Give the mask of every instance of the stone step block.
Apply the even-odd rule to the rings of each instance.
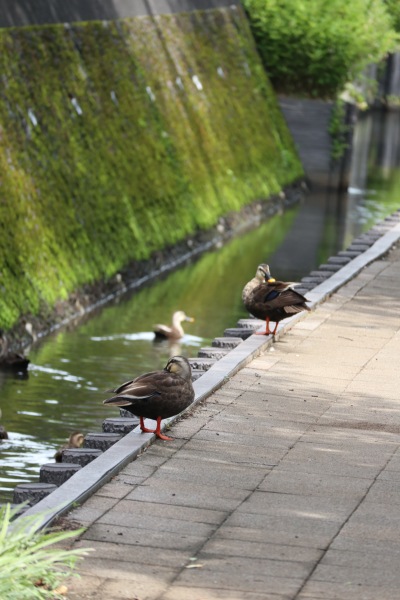
[[[333,271],[325,270],[314,270],[316,271],[311,271],[309,275],[315,277],[316,277],[322,280],[325,280],[333,275]],[[296,290],[297,291],[298,291],[297,287]]]
[[[84,448],[71,448],[69,449],[65,449],[62,454],[62,462],[78,464],[82,467],[86,466],[88,464],[103,453],[100,449]]]
[[[108,433],[115,433],[125,435],[131,431],[139,425],[139,418],[132,415],[131,414],[131,418],[121,417],[112,418],[108,418],[104,420],[102,426],[103,432]]]
[[[345,250],[348,251],[358,251],[362,253],[369,249],[372,244],[358,243],[354,243],[354,242]]]
[[[338,256],[343,256],[352,259],[362,254],[362,250],[346,250],[338,252]]]
[[[325,263],[320,265],[319,268],[322,271],[331,271],[332,274],[337,271],[340,270],[341,266],[342,265],[334,264],[330,263],[330,264]]]
[[[342,256],[333,256],[328,259],[328,263],[331,264],[335,264],[343,266],[344,265],[348,264],[351,260],[350,258]]]
[[[101,450],[104,452],[123,437],[121,434],[113,433],[89,433],[85,436],[84,447],[87,448],[93,448]]]
[[[199,370],[207,371],[216,361],[216,359],[203,357],[201,358],[190,358],[188,359],[192,369]]]
[[[57,485],[49,483],[23,483],[18,485],[14,488],[13,497],[13,504],[20,504],[24,502],[28,502],[31,506],[37,503],[47,496],[56,489],[57,489]]]
[[[229,337],[238,338],[238,337],[244,340],[251,336],[253,333],[253,329],[243,328],[238,327],[240,328],[231,328],[225,329],[224,333],[224,337]]]
[[[201,358],[212,358],[216,360],[219,360],[225,356],[229,351],[229,349],[224,348],[206,347],[205,348],[201,348],[198,352],[198,356]]]
[[[236,347],[241,343],[242,343],[243,339],[239,337],[218,337],[220,338],[215,338],[212,342],[212,347],[221,348],[232,349]]]
[[[196,381],[200,377],[207,371],[195,369],[192,369],[192,381]]]
[[[253,331],[258,329],[263,325],[265,321],[259,319],[251,318],[247,318],[245,319],[239,319],[237,323],[237,327],[241,328],[245,328],[252,329]]]
[[[41,466],[40,471],[39,479],[41,483],[49,483],[58,486],[62,485],[66,481],[79,470],[83,467],[75,463],[48,463]]]

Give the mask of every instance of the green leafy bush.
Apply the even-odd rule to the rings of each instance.
[[[273,84],[280,92],[298,93],[314,97],[335,97],[344,87],[347,81],[351,81],[363,70],[366,65],[380,60],[389,52],[394,50],[398,40],[393,28],[393,23],[383,0],[301,0],[244,0],[244,4],[249,16],[254,36],[265,67]]]
[[[398,0],[385,0],[389,13],[392,17],[394,24],[394,26],[397,32],[400,32],[400,1]]]
[[[70,576],[77,560],[87,554],[88,549],[67,550],[50,547],[79,534],[84,530],[57,532],[48,532],[38,531],[43,515],[23,516],[13,521],[19,508],[11,509],[9,503],[0,508],[0,599],[5,600],[40,600],[48,598],[53,599],[61,597],[57,592],[61,582]]]

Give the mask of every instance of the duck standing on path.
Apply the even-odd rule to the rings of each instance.
[[[194,318],[187,316],[184,311],[177,311],[173,313],[172,320],[172,327],[165,325],[161,324],[157,324],[153,326],[154,331],[156,338],[161,339],[165,339],[176,340],[182,338],[184,334],[184,331],[182,327],[182,322],[186,321],[189,322],[194,322]]]
[[[69,437],[68,441],[58,449],[54,456],[56,462],[61,463],[62,461],[62,454],[65,449],[75,448],[79,448],[83,445],[84,441],[84,435],[80,432],[73,432]]]
[[[244,305],[249,312],[255,317],[266,321],[266,328],[265,332],[257,332],[258,335],[275,335],[278,325],[280,321],[297,313],[311,310],[306,305],[307,299],[292,288],[295,283],[278,281],[271,277],[269,266],[266,264],[260,264],[257,269],[255,277],[247,283],[242,292],[242,298]],[[276,322],[275,328],[272,332],[269,327],[270,320]]]
[[[180,413],[192,403],[195,395],[192,383],[191,367],[187,359],[181,356],[171,357],[163,370],[146,373],[120,386],[113,391],[116,395],[104,401],[104,404],[110,404],[122,407],[134,415],[139,417],[141,432],[155,433],[158,438],[169,441],[173,439],[162,434],[160,429],[162,420]],[[143,418],[156,419],[157,425],[155,430],[146,429]]]

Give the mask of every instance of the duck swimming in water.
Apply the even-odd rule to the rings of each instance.
[[[4,426],[0,425],[0,440],[5,440],[9,438],[8,434]],[[2,415],[2,413],[1,408],[0,410],[0,419]]]
[[[187,359],[181,356],[171,357],[163,370],[146,373],[130,381],[124,383],[113,391],[115,395],[103,403],[121,407],[139,417],[141,431],[155,433],[157,437],[163,440],[171,440],[172,438],[166,436],[161,433],[161,420],[179,414],[193,402],[195,394],[192,383],[191,367]],[[147,429],[144,424],[144,418],[156,420],[157,424],[155,430]]]
[[[176,340],[182,338],[184,334],[184,331],[181,323],[185,321],[190,322],[194,322],[194,318],[187,316],[184,311],[177,311],[173,313],[172,320],[172,326],[169,326],[161,324],[157,324],[153,326],[153,328],[156,338],[161,339],[165,339]]]
[[[247,283],[242,292],[242,298],[244,305],[249,312],[255,317],[266,321],[266,328],[265,332],[256,332],[260,335],[275,335],[278,325],[280,321],[302,311],[310,311],[309,307],[305,304],[307,300],[303,295],[295,291],[292,287],[296,283],[277,281],[271,277],[269,266],[266,264],[260,264],[257,269],[255,277]],[[270,320],[276,323],[275,327],[272,332],[269,327]]]
[[[9,342],[4,332],[0,330],[0,368],[9,370],[20,371],[25,371],[28,367],[30,360],[22,353],[16,352],[9,349]]]
[[[58,449],[54,456],[56,462],[61,463],[62,461],[62,455],[64,450],[72,448],[79,448],[83,446],[84,440],[84,435],[80,432],[73,432],[69,437],[68,441]]]

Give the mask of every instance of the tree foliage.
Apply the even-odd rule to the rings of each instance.
[[[369,64],[380,60],[389,52],[395,50],[398,39],[393,27],[393,21],[383,0],[291,0],[243,0],[263,63],[275,87],[282,92],[299,93],[314,97],[334,97]],[[397,7],[398,0],[387,0]]]

